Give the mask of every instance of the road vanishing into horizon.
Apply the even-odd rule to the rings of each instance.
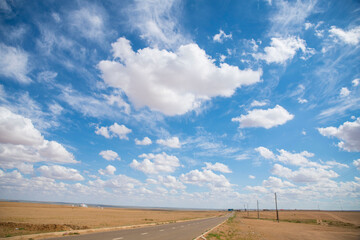
[[[102,232],[80,235],[74,235],[72,236],[49,238],[45,240],[143,240],[185,240],[191,240],[199,236],[205,232],[223,222],[233,214],[227,214],[226,216],[211,218],[190,221],[149,226],[139,228],[119,230],[113,231]]]

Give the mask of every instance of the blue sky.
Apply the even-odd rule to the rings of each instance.
[[[242,208],[245,204],[254,209],[258,199],[262,208],[274,208],[273,193],[278,192],[280,208],[313,209],[360,209],[360,50],[360,5],[358,1],[287,1],[283,0],[231,1],[42,1],[0,0],[0,199],[10,199],[79,202],[139,206],[212,208]]]

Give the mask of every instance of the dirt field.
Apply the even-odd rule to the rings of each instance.
[[[112,208],[96,208],[92,207],[86,208],[59,205],[29,203],[4,202],[0,202],[0,237],[5,237],[44,232],[48,232],[94,228],[112,227],[119,226],[153,223],[169,222],[181,220],[210,217],[224,214],[224,212],[212,211],[195,211],[159,210]]]
[[[248,218],[248,213],[238,212],[235,217],[230,219],[224,224],[215,229],[205,236],[207,240],[236,240],[242,239],[251,240],[285,240],[289,239],[296,240],[316,239],[321,240],[336,240],[341,239],[356,240],[360,239],[360,212],[342,212],[296,211],[283,211],[279,212],[279,217],[284,220],[279,223],[271,219],[276,217],[275,212],[260,212],[260,217],[267,218],[268,220],[260,219],[261,220]],[[249,217],[257,217],[257,212],[249,212]]]

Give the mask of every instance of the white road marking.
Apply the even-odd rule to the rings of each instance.
[[[145,235],[149,233],[146,232],[145,233],[141,233],[141,235]]]

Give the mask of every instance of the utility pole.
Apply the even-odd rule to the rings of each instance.
[[[247,215],[249,218],[249,207],[247,203],[247,208],[248,212],[247,210]]]
[[[277,196],[275,191],[275,199],[276,209],[276,213],[277,221],[279,222],[278,208],[277,205]]]
[[[259,201],[257,199],[257,210],[258,220],[259,218]]]

